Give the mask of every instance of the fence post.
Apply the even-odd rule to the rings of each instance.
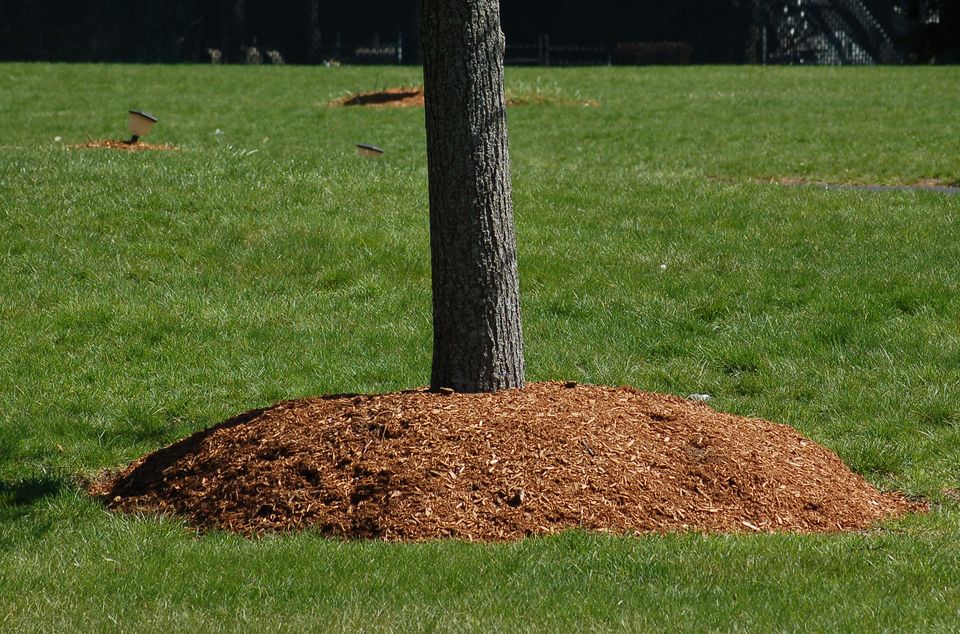
[[[403,61],[403,40],[402,31],[398,31],[397,38],[397,45],[396,43],[397,52],[396,61],[398,65],[402,65]]]
[[[550,55],[549,36],[550,35],[546,34],[542,37],[544,38],[545,66],[550,66]]]
[[[768,51],[767,28],[765,25],[762,30],[762,66],[767,64]]]

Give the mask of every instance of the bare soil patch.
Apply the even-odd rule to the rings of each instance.
[[[617,388],[549,382],[491,394],[442,394],[419,390],[391,394],[330,396],[290,401],[243,414],[144,457],[116,473],[106,474],[90,488],[109,508],[126,512],[179,515],[199,529],[224,529],[250,535],[311,527],[328,536],[410,541],[450,538],[469,540],[506,540],[576,528],[618,534],[677,531],[732,532],[831,532],[864,529],[877,521],[926,508],[895,493],[881,493],[845,466],[835,454],[784,425],[718,412],[702,403],[673,396]]]
[[[123,141],[111,140],[91,140],[80,144],[68,145],[67,147],[71,149],[106,149],[126,151],[130,152],[145,151],[179,151],[178,147],[166,144],[157,145],[139,141],[137,143],[129,144]]]
[[[771,179],[757,179],[756,182],[763,183],[771,183],[786,186],[809,186],[827,189],[846,189],[881,192],[886,191],[930,191],[949,194],[960,194],[960,188],[958,184],[943,180],[935,179],[924,179],[914,182],[895,184],[887,184],[852,182],[829,182],[805,179],[800,177],[782,177]]]

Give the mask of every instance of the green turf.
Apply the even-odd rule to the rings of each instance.
[[[493,630],[954,631],[960,615],[960,236],[960,198],[927,192],[832,191],[758,183],[776,177],[859,183],[960,182],[960,120],[956,116],[958,68],[716,68],[508,69],[508,89],[532,104],[510,109],[510,124],[528,378],[623,384],[676,393],[710,392],[715,408],[787,423],[828,446],[876,485],[930,498],[934,512],[859,535],[617,538],[573,534],[506,545],[337,543],[309,534],[253,542],[222,535],[198,537],[175,522],[111,516],[75,488],[74,477],[130,460],[241,411],[301,395],[399,390],[428,382],[431,341],[425,160],[422,111],[329,108],[327,102],[348,92],[419,83],[418,69],[0,64],[0,631],[220,631]],[[181,151],[137,154],[64,148],[88,139],[123,138],[128,108],[151,110],[161,120],[147,141],[176,144]],[[380,161],[355,156],[354,143],[375,143],[387,151]]]

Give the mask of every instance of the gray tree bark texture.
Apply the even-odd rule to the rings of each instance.
[[[432,389],[449,388],[463,392],[486,392],[524,386],[524,372],[515,233],[513,215],[503,79],[504,38],[500,26],[499,0],[420,0],[420,15],[423,52],[432,267],[434,347],[431,383]]]

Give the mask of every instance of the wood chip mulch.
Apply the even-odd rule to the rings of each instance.
[[[424,107],[424,95],[422,87],[396,87],[378,91],[348,95],[329,102],[333,106],[362,106],[379,108],[418,107]]]
[[[726,532],[833,532],[864,529],[877,521],[927,509],[897,493],[881,493],[844,465],[835,454],[784,425],[718,412],[701,402],[631,389],[549,382],[491,394],[433,393],[423,390],[377,395],[331,396],[290,401],[243,414],[144,457],[116,473],[102,475],[90,490],[116,511],[180,515],[199,530],[222,529],[250,535],[311,528],[331,537],[418,541],[449,537],[472,541],[507,540],[577,528],[616,534],[679,531]]]
[[[376,108],[399,108],[424,107],[424,92],[422,87],[413,86],[411,87],[394,87],[378,91],[350,94],[330,101],[329,105],[334,107],[349,106],[360,106]],[[573,99],[555,99],[555,103],[593,107],[599,106],[599,102],[592,99],[581,100]],[[528,99],[512,96],[508,93],[505,97],[507,106],[515,106],[526,105],[532,102]]]
[[[143,151],[179,151],[178,147],[166,144],[152,144],[141,141],[133,144],[128,144],[122,141],[112,140],[91,140],[83,143],[70,145],[66,146],[71,149],[105,149],[120,150],[132,152]]]

